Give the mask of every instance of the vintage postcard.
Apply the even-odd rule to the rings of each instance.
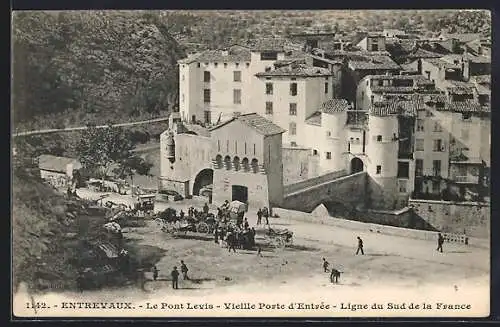
[[[487,317],[490,312],[490,177],[491,12],[478,10],[371,10],[259,11],[211,11],[16,11],[12,13],[12,180],[13,186],[12,245],[13,315],[18,318],[77,317]]]

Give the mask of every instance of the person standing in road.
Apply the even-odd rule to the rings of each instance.
[[[323,264],[324,272],[328,272],[329,271],[328,266],[329,268],[329,263],[324,257],[323,260]]]
[[[444,242],[444,238],[441,233],[438,233],[438,246],[436,250],[436,251],[440,251],[441,253],[443,252],[443,248],[442,247]]]
[[[152,269],[153,273],[153,280],[156,281],[158,277],[159,271],[157,267],[156,266],[155,264]]]
[[[188,273],[188,268],[184,262],[185,261],[181,260],[181,271],[183,275],[183,279],[185,280],[189,280]]]
[[[358,241],[358,245],[356,253],[357,256],[360,251],[362,255],[364,255],[363,244],[363,243],[362,239],[359,236],[357,237]]]
[[[175,266],[172,271],[171,273],[172,281],[172,288],[174,289],[178,289],[178,281],[179,273],[176,266]]]
[[[259,208],[257,212],[257,225],[261,225],[262,219],[262,210]]]

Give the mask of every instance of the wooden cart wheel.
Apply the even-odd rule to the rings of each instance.
[[[205,222],[201,222],[196,226],[196,230],[198,233],[202,233],[205,234],[209,232],[209,228],[208,224],[204,223]]]
[[[160,218],[157,218],[154,220],[158,228],[163,229],[164,225],[164,221]]]

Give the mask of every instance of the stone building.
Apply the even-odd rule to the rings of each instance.
[[[276,206],[282,201],[283,193],[282,135],[283,129],[255,113],[250,113],[236,116],[211,128],[210,130],[183,124],[182,122],[176,123],[173,128],[166,131],[161,135],[161,168],[160,189],[174,190],[184,196],[199,195],[201,190],[205,187],[209,187],[212,191],[212,199],[214,203],[222,204],[225,200],[238,200],[252,206]]]

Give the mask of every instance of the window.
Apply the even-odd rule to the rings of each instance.
[[[214,64],[215,69],[216,68],[218,67],[218,63],[216,61]]]
[[[378,86],[383,86],[383,80],[378,80]]]
[[[292,96],[296,96],[297,94],[297,83],[291,83],[290,86],[290,95]]]
[[[272,115],[273,113],[273,103],[268,101],[267,103],[266,101],[266,114],[268,115]]]
[[[204,71],[204,82],[210,82],[210,72],[208,71]]]
[[[249,68],[250,65],[251,64],[247,62],[246,64],[246,68]]]
[[[382,142],[382,135],[377,135],[376,138],[377,142]]]
[[[407,180],[399,180],[398,183],[399,192],[402,193],[407,193]]]
[[[467,113],[462,113],[462,120],[465,121],[471,121],[471,113],[465,112]]]
[[[297,114],[297,103],[290,103],[289,106],[289,115],[294,116],[298,115]]]
[[[257,154],[256,153],[256,145],[254,142],[253,147],[253,155]]]
[[[211,96],[210,89],[204,89],[204,103],[210,103],[211,101]]]
[[[434,132],[442,132],[442,130],[443,130],[441,125],[439,121],[438,123],[437,120],[434,124]]]
[[[244,146],[244,153],[246,156],[247,152],[247,144],[245,141]]]
[[[226,143],[226,152],[229,152],[229,140],[227,140]]]
[[[332,152],[326,152],[326,159],[330,160],[332,158],[331,153]]]
[[[237,140],[235,140],[235,153],[237,153],[238,149],[237,144]]]
[[[209,111],[204,111],[204,117],[205,123],[209,124],[211,121],[211,112]]]
[[[262,53],[261,51],[261,56],[260,56],[262,61],[271,60],[277,60],[277,52],[271,51],[263,51]]]
[[[409,162],[398,162],[398,170],[397,177],[400,178],[409,178]]]
[[[291,143],[292,148],[293,147],[297,147],[297,143],[293,141]]]
[[[314,156],[318,155],[318,150],[314,149],[313,150],[313,154]]]
[[[234,71],[233,74],[233,81],[236,82],[241,82],[241,71]]]
[[[381,174],[381,165],[377,165],[376,168],[376,174]]]
[[[224,63],[224,68],[227,68],[228,64],[226,63]]]
[[[424,131],[424,120],[422,119],[417,119],[417,131]]]
[[[441,138],[436,140],[433,140],[433,151],[436,152],[440,152],[444,151],[444,150]]]
[[[331,131],[326,131],[326,136],[329,137],[331,136]]]
[[[217,141],[218,148],[218,152],[220,152],[221,151],[220,140]]]
[[[235,64],[236,69],[237,68],[239,67],[239,63],[237,61]]]
[[[239,89],[233,89],[233,103],[236,104],[241,104],[241,90]]]
[[[432,184],[432,188],[434,193],[437,193],[441,191],[440,185],[440,181],[433,181]]]
[[[468,141],[469,139],[469,130],[464,128],[465,129],[462,129],[461,133],[461,137],[462,141]]]
[[[440,176],[441,174],[441,160],[433,160],[433,176]]]
[[[185,96],[183,92],[182,97],[182,103],[186,102],[185,101]]]
[[[424,151],[424,139],[416,139],[416,151]]]
[[[273,94],[273,83],[266,83],[266,94],[271,95]]]
[[[379,44],[375,43],[371,45],[371,50],[373,51],[377,51],[379,50],[378,45]]]
[[[198,62],[197,65],[198,69],[199,68],[201,67],[201,63]]]
[[[183,73],[182,77],[182,81],[186,80],[185,79],[185,75]]]
[[[291,122],[289,125],[289,129],[290,135],[296,135],[296,124],[295,122]]]
[[[328,85],[329,87],[328,82],[325,82],[324,87],[324,91],[326,95],[328,92]]]
[[[418,178],[419,177],[423,176],[423,160],[421,159],[416,159],[415,164],[415,174]]]

